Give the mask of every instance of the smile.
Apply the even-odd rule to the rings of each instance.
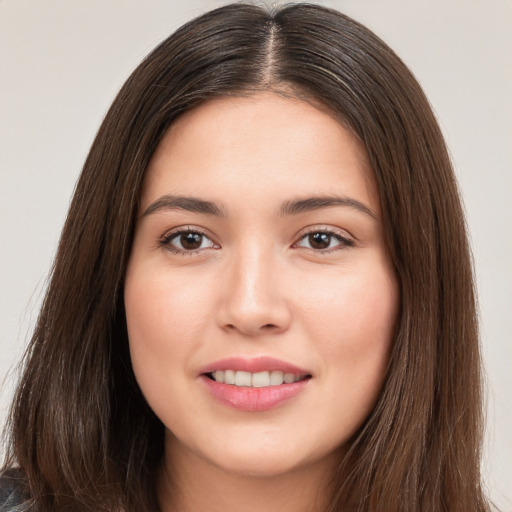
[[[231,409],[248,412],[259,412],[268,411],[285,405],[291,401],[297,399],[308,389],[313,378],[313,374],[309,371],[298,367],[286,361],[264,356],[258,357],[232,357],[214,362],[200,369],[198,376],[208,392],[215,400]]]
[[[303,380],[309,377],[308,375],[303,375],[291,373],[285,373],[279,370],[271,371],[262,371],[253,373],[246,371],[237,371],[230,369],[225,370],[218,370],[207,374],[208,377],[217,382],[242,387],[252,387],[257,388],[277,386],[284,384],[289,384]]]

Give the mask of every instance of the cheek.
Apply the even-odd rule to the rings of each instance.
[[[347,350],[356,353],[368,346],[385,344],[390,341],[393,335],[399,301],[398,287],[393,274],[384,267],[369,265],[359,271],[346,272],[341,275],[328,275],[319,280],[317,275],[315,282],[308,283],[302,288],[309,292],[300,297],[298,302],[303,304],[302,309],[318,338],[326,348],[334,350]]]
[[[341,279],[329,279],[320,290],[307,313],[309,336],[315,341],[315,345],[322,367],[321,375],[327,392],[324,398],[323,407],[332,409],[336,417],[343,417],[347,424],[347,432],[354,432],[364,421],[370,412],[380,392],[388,364],[390,351],[392,345],[399,302],[398,285],[390,272],[377,266],[371,266],[368,271],[359,273],[355,272],[349,277],[345,276]]]
[[[207,298],[208,287],[200,286],[198,280],[188,279],[185,275],[181,280],[179,275],[169,276],[165,269],[157,270],[153,268],[150,272],[139,271],[135,273],[128,272],[125,287],[125,304],[127,321],[130,339],[133,344],[151,344],[156,348],[160,343],[162,350],[166,347],[173,350],[175,345],[180,346],[184,343],[176,343],[176,340],[193,340],[195,331],[200,328],[201,320],[197,312],[204,311]]]
[[[152,265],[146,272],[144,264],[134,268],[128,268],[124,294],[130,353],[134,372],[140,387],[153,408],[158,408],[158,399],[167,395],[167,399],[171,399],[174,395],[165,391],[169,388],[178,388],[182,385],[177,380],[177,376],[190,367],[190,359],[201,337],[199,333],[203,328],[203,323],[197,312],[205,310],[205,294],[201,287],[195,285],[196,281],[167,276],[165,269]]]
[[[205,327],[203,318],[198,314],[207,310],[207,294],[198,281],[187,276],[180,277],[178,273],[169,274],[169,270],[153,262],[149,265],[140,264],[128,267],[124,295],[130,354],[133,370],[138,384],[150,407],[165,425],[179,426],[183,416],[182,411],[186,409],[192,412],[195,406],[194,402],[182,402],[190,395],[188,377],[193,377],[191,360],[199,345]]]

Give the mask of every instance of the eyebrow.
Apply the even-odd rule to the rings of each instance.
[[[281,207],[279,213],[283,216],[294,215],[324,208],[340,206],[353,208],[363,213],[368,215],[374,219],[377,219],[377,215],[368,206],[357,200],[349,197],[339,196],[318,196],[308,198],[286,201]]]
[[[221,217],[226,216],[223,210],[213,202],[193,197],[169,195],[166,195],[161,197],[154,202],[146,209],[142,215],[143,217],[162,210],[172,210],[177,209],[197,213]]]
[[[338,196],[317,196],[301,199],[297,199],[284,202],[279,210],[279,215],[284,216],[295,215],[324,208],[339,206],[353,208],[368,215],[374,219],[377,219],[376,214],[367,206],[361,202],[350,197]],[[222,208],[213,202],[193,197],[187,196],[165,195],[153,202],[143,213],[142,217],[149,215],[162,210],[174,210],[176,209],[219,217],[225,217],[226,215]]]

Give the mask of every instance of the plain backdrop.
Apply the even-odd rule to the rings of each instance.
[[[47,276],[75,182],[99,124],[120,86],[141,59],[174,29],[192,17],[225,2],[202,0],[0,0],[0,381],[1,387],[0,420],[3,424],[16,375],[13,365],[19,360],[36,319]],[[482,340],[487,379],[488,415],[484,463],[487,487],[494,501],[505,512],[512,512],[512,106],[512,0],[331,0],[318,3],[336,8],[366,24],[392,46],[414,72],[429,97],[448,142],[462,190],[473,247],[480,304]]]

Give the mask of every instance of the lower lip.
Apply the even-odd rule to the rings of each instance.
[[[253,387],[243,387],[221,383],[215,381],[203,375],[201,378],[212,395],[222,403],[237,410],[255,412],[266,411],[278,407],[303,392],[307,384],[311,379],[302,380],[294,383],[281,385],[257,388]]]

